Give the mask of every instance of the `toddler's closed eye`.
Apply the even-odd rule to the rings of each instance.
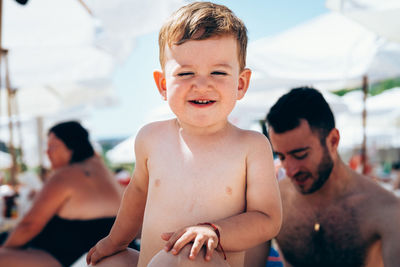
[[[195,73],[191,72],[184,72],[176,74],[181,77],[186,76],[192,75]]]
[[[225,72],[219,71],[215,71],[211,73],[213,74],[211,75],[227,75],[227,73]]]

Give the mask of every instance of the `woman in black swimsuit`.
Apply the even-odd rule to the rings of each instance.
[[[47,153],[51,163],[53,171],[40,192],[36,197],[31,208],[11,233],[0,250],[0,266],[53,266],[69,266],[92,247],[98,240],[107,235],[115,219],[119,206],[122,194],[122,189],[105,165],[100,157],[96,155],[89,141],[88,133],[79,123],[72,121],[56,125],[49,130]]]

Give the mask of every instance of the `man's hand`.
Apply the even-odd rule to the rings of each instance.
[[[120,251],[124,249],[125,248],[119,248],[112,243],[111,239],[107,236],[99,241],[95,246],[90,249],[87,255],[86,260],[87,264],[90,265],[90,264],[94,265],[104,258],[115,254]]]
[[[213,252],[218,246],[218,238],[215,231],[211,226],[204,225],[198,226],[192,226],[183,228],[175,232],[169,233],[162,233],[161,238],[167,242],[164,248],[165,251],[171,251],[172,254],[177,255],[184,246],[189,243],[193,241],[192,249],[191,247],[189,258],[193,260],[195,259],[204,244],[206,247],[205,261],[211,260]]]

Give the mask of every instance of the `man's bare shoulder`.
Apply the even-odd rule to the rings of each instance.
[[[384,188],[371,178],[364,176],[358,176],[359,182],[358,192],[363,193],[368,200],[367,202],[370,207],[376,207],[376,209],[383,210],[387,208],[391,208],[395,206],[399,207],[400,203],[400,199],[396,197],[394,193]]]

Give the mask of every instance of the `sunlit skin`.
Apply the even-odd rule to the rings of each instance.
[[[234,107],[237,100],[243,98],[247,88],[251,73],[249,69],[240,71],[237,57],[232,57],[233,54],[237,54],[237,42],[231,37],[215,37],[210,39],[199,41],[189,41],[181,45],[175,45],[166,48],[165,54],[166,56],[164,72],[155,71],[154,76],[156,81],[161,95],[167,100],[170,107],[177,117],[180,124],[189,130],[213,132],[225,127],[228,116]],[[239,88],[239,90],[232,90],[232,88]]]
[[[271,148],[266,138],[261,134],[240,129],[228,122],[228,116],[234,107],[236,102],[244,96],[248,87],[251,73],[249,69],[240,70],[237,54],[237,42],[232,36],[222,36],[198,41],[188,41],[182,44],[166,48],[164,70],[154,72],[154,78],[160,94],[167,102],[177,118],[170,120],[152,123],[142,128],[137,136],[135,145],[136,163],[133,177],[125,192],[118,217],[108,237],[99,242],[88,254],[88,262],[94,262],[119,250],[124,250],[130,236],[135,235],[143,220],[140,255],[138,266],[146,266],[160,262],[181,262],[193,267],[196,262],[206,266],[221,266],[228,264],[232,266],[243,266],[246,250],[269,240],[278,233],[281,221],[281,212],[279,192],[274,172]],[[227,261],[221,260],[221,251],[217,246],[219,241],[213,228],[206,225],[197,225],[203,222],[212,222],[218,227],[221,235],[221,242],[227,254]],[[112,265],[110,257],[104,260]],[[199,251],[204,245],[205,253]],[[263,257],[265,253],[260,253],[258,257]]]
[[[48,134],[47,149],[46,151],[49,159],[51,163],[52,168],[55,169],[68,165],[70,161],[72,156],[72,151],[52,132]]]

